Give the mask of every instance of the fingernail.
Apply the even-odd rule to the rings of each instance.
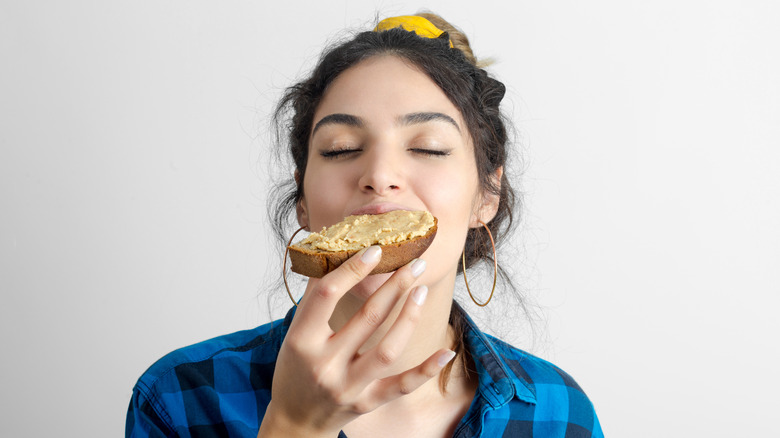
[[[381,257],[381,248],[378,246],[372,246],[367,248],[361,257],[362,261],[367,264],[372,264],[378,262]]]
[[[447,351],[439,356],[438,360],[438,364],[440,367],[444,367],[446,365],[455,357],[456,353],[453,351]]]
[[[426,267],[426,261],[421,259],[417,259],[412,263],[411,268],[411,272],[414,277],[418,277],[424,272]]]
[[[428,290],[427,286],[423,285],[419,285],[421,286],[416,287],[412,294],[412,298],[418,306],[422,306],[425,301],[427,296]]]

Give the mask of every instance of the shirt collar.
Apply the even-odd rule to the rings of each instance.
[[[494,409],[503,406],[515,397],[521,400],[536,404],[536,394],[530,382],[514,371],[517,367],[511,367],[507,361],[506,355],[511,347],[496,339],[483,333],[469,316],[457,303],[453,302],[453,317],[457,313],[463,317],[464,323],[464,341],[476,367],[479,381],[479,393]]]

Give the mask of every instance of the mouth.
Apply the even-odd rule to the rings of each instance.
[[[413,211],[417,209],[397,204],[387,203],[378,203],[376,204],[372,204],[366,205],[357,209],[350,213],[350,215],[359,215],[370,214],[374,215],[386,213],[391,211],[400,210],[404,210]]]

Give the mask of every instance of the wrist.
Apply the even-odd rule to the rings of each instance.
[[[291,418],[273,407],[273,402],[270,402],[267,408],[258,432],[257,438],[332,438],[338,435],[338,430],[334,433],[317,430],[310,425],[304,424],[297,418]]]

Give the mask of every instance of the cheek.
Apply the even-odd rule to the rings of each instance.
[[[453,169],[429,170],[418,173],[419,177],[419,185],[425,192],[426,204],[435,212],[460,226],[464,223],[468,223],[475,204],[478,186],[476,172],[472,172],[470,168],[465,166]]]
[[[320,175],[314,170],[306,173],[306,175],[303,180],[303,195],[305,202],[306,208],[309,218],[309,226],[312,231],[319,231],[322,227],[322,217],[324,212],[323,208],[327,203],[327,192],[326,187],[330,187],[336,182],[329,179],[327,175]]]
[[[443,265],[451,267],[460,262],[460,257],[466,237],[474,208],[477,190],[476,173],[472,177],[466,169],[461,169],[457,172],[451,169],[447,172],[430,172],[425,175],[424,191],[425,189],[424,201],[426,205],[439,220],[439,231],[430,255],[436,257]]]
[[[324,227],[330,225],[343,219],[343,212],[338,210],[337,206],[343,206],[345,202],[343,198],[345,191],[341,188],[345,184],[343,177],[334,174],[330,172],[320,172],[316,169],[313,169],[305,175],[303,187],[305,205],[308,216],[309,226],[312,231],[319,231]]]

